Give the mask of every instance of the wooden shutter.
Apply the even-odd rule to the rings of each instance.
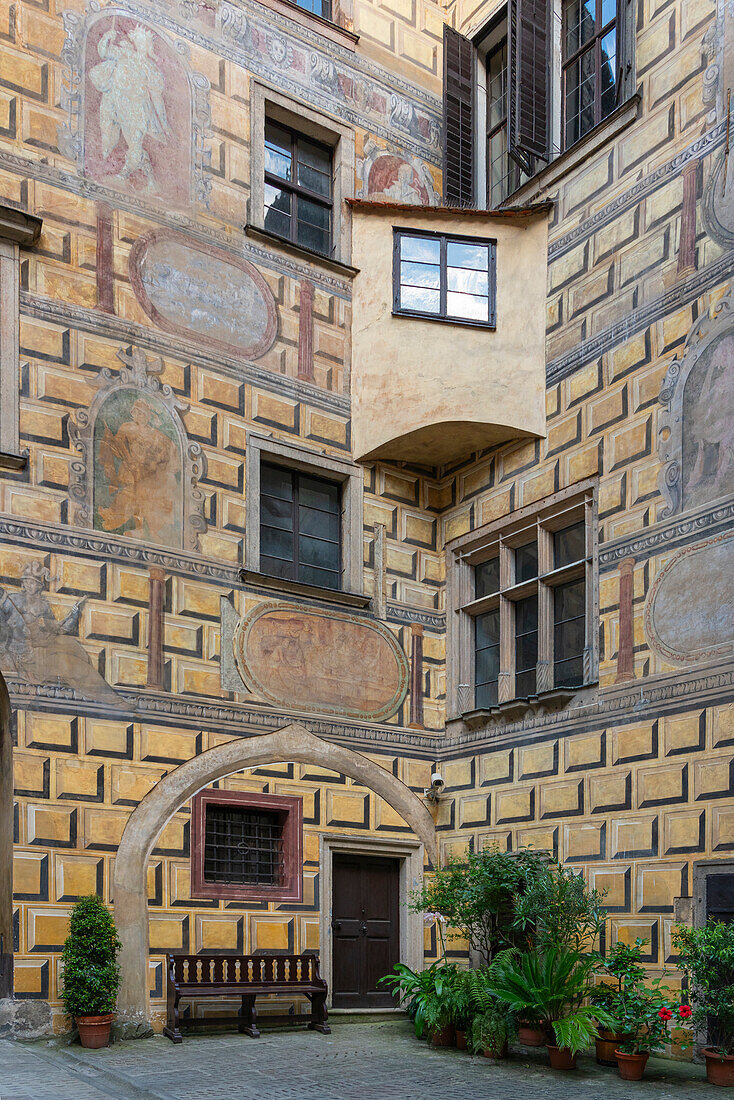
[[[471,42],[448,25],[444,25],[444,107],[443,114],[444,136],[443,175],[443,198],[447,205],[474,206],[474,119],[475,49]]]
[[[526,173],[533,174],[532,158],[548,159],[550,42],[549,29],[550,0],[509,0],[508,7],[508,153]]]
[[[630,0],[617,0],[616,18],[617,68],[617,86],[616,101],[617,105],[624,103],[634,93],[634,68],[633,64],[634,50],[634,14]]]

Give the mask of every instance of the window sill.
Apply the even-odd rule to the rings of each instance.
[[[523,717],[529,712],[536,713],[540,710],[544,712],[553,712],[565,709],[574,697],[580,692],[595,685],[591,683],[587,683],[575,688],[556,688],[528,697],[514,699],[490,708],[478,709],[462,713],[460,717],[468,728],[472,730],[499,720],[511,722]]]
[[[283,15],[304,27],[315,30],[323,36],[353,52],[354,52],[360,36],[354,32],[302,7],[291,0],[258,0],[264,7]]]
[[[351,279],[359,273],[358,269],[327,256],[317,251],[294,243],[288,239],[247,222],[245,226],[245,232],[247,236],[266,244],[278,247],[298,259],[320,264],[328,270]]]
[[[16,471],[21,471],[25,469],[28,463],[28,453],[27,451],[22,454],[18,454],[10,452],[0,451],[0,469],[4,469]]]
[[[552,186],[583,163],[637,119],[642,98],[638,91],[570,148],[560,154],[530,180],[515,191],[501,203],[500,209],[510,209],[524,206],[545,195]]]
[[[478,328],[490,331],[496,331],[496,323],[467,320],[453,317],[445,317],[435,316],[415,311],[403,310],[392,310],[392,316],[400,318],[401,317],[432,322],[463,327]]]
[[[359,609],[366,609],[371,602],[370,597],[361,594],[306,584],[242,568],[238,571],[241,581],[249,586],[283,594],[306,597],[328,603]]]

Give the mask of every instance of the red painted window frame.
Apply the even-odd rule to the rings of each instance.
[[[303,897],[303,810],[302,797],[222,790],[208,790],[197,793],[192,800],[191,825],[191,899],[288,902],[302,903]],[[283,814],[283,849],[284,879],[282,883],[271,887],[260,884],[247,885],[206,882],[204,875],[206,809],[210,805],[235,806],[244,810],[272,810]]]

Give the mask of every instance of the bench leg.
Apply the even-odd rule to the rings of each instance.
[[[326,1008],[326,992],[311,995],[311,1019],[308,1025],[308,1029],[313,1029],[325,1034],[331,1034],[331,1029],[327,1022],[328,1018],[328,1014]]]
[[[180,997],[177,992],[173,997],[169,991],[168,1004],[168,1013],[167,1026],[163,1029],[163,1033],[176,1044],[182,1043],[182,1035],[179,1025],[179,1003]]]
[[[243,995],[239,1015],[241,1021],[237,1028],[240,1033],[247,1034],[254,1038],[260,1037],[260,1033],[256,1025],[257,1016],[255,1005],[255,996],[251,995]]]

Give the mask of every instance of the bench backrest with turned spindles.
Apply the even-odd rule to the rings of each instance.
[[[227,986],[241,987],[244,991],[251,986],[319,987],[325,984],[319,973],[319,959],[317,955],[254,955],[240,956],[216,954],[186,955],[170,954],[168,958],[170,977],[177,986],[195,987],[200,989]]]

